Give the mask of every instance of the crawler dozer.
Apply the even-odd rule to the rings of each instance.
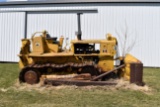
[[[71,40],[70,43],[70,48],[67,49],[66,46],[63,48],[64,37],[60,37],[58,41],[56,37],[51,37],[48,33],[47,31],[39,32],[34,33],[31,38],[32,39],[22,39],[22,45],[19,56],[20,60],[19,61],[20,72],[19,77],[20,82],[25,82],[29,84],[35,84],[39,82],[42,76],[55,75],[60,78],[56,79],[52,79],[64,83],[69,81],[63,78],[62,79],[62,74],[64,78],[72,77],[73,83],[78,83],[85,84],[85,83],[93,85],[95,84],[99,84],[104,85],[107,78],[115,77],[115,76],[120,78],[122,77],[128,80],[130,80],[130,70],[131,72],[130,65],[132,63],[141,63],[139,60],[132,56],[133,55],[128,54],[124,57],[116,58],[116,60],[120,60],[120,65],[114,66],[115,57],[116,53],[117,39],[110,34],[106,34],[106,39],[98,40],[89,40],[81,39],[81,31],[79,23],[80,23],[80,14],[77,14],[78,18],[78,28],[77,39],[75,40]],[[96,48],[98,45],[98,49]],[[36,35],[39,34],[41,35]]]

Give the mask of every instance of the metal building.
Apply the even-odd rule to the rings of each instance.
[[[12,2],[0,3],[0,11],[10,11],[14,10],[18,11],[27,10],[57,10],[66,9],[70,10],[79,9],[97,9],[99,13],[91,14],[84,14],[81,16],[82,26],[82,39],[104,39],[106,34],[110,33],[118,38],[119,46],[119,51],[121,55],[125,52],[128,52],[134,55],[144,63],[144,66],[155,67],[160,67],[160,41],[160,0],[72,0],[56,0],[50,1],[40,1]],[[25,37],[25,31],[29,39],[35,31],[41,31],[45,29],[53,36],[59,37],[62,35],[65,37],[69,37],[69,39],[75,39],[75,31],[77,31],[77,19],[76,14],[62,14],[56,13],[52,14],[48,13],[43,14],[34,12],[26,14],[23,12],[0,12],[0,61],[11,62],[17,62],[18,60],[17,53],[18,55],[21,44],[21,39]],[[24,30],[27,26],[27,31]],[[27,18],[27,23],[25,22]]]

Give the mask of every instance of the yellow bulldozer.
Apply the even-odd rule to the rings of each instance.
[[[64,37],[60,37],[58,41],[56,37],[50,37],[50,36],[47,31],[39,32],[34,33],[31,38],[32,39],[22,39],[22,46],[20,50],[20,54],[18,55],[20,59],[19,62],[20,71],[19,78],[20,82],[25,82],[29,84],[34,84],[39,83],[41,77],[45,75],[45,76],[50,75],[55,75],[59,76],[64,75],[75,74],[75,76],[79,79],[73,79],[74,77],[72,79],[72,83],[70,80],[69,82],[74,84],[78,83],[85,84],[92,84],[90,85],[98,84],[105,85],[105,83],[106,79],[114,77],[124,78],[128,80],[132,79],[131,78],[131,63],[135,63],[137,64],[142,63],[137,59],[128,53],[127,55],[123,57],[115,58],[116,52],[117,52],[116,47],[118,43],[117,44],[117,39],[110,34],[106,34],[106,39],[98,40],[89,40],[81,39],[80,18],[80,14],[77,14],[78,18],[78,28],[77,39],[75,40],[71,40],[70,42],[70,46],[67,50],[66,46],[63,48]],[[68,84],[68,80],[61,77],[57,79],[52,79],[56,81],[53,82],[61,82],[65,83],[66,81]],[[120,60],[121,63],[115,67],[114,62],[116,60]],[[98,50],[97,48],[98,45]]]

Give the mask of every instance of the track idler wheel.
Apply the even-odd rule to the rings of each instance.
[[[39,76],[38,72],[31,70],[29,70],[25,72],[24,75],[24,82],[28,83],[29,84],[35,84],[39,82]]]

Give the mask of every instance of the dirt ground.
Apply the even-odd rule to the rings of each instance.
[[[66,89],[64,88],[71,89],[79,89],[90,90],[95,89],[110,90],[115,90],[124,89],[131,90],[135,90],[143,92],[147,94],[151,94],[152,90],[149,86],[145,85],[143,86],[139,86],[135,84],[130,84],[130,82],[128,81],[126,81],[122,79],[112,79],[108,81],[113,81],[118,84],[114,85],[100,86],[83,86],[67,85],[53,86],[49,85],[45,85],[41,82],[38,84],[32,85],[24,83],[19,83],[19,82],[17,79],[14,85],[6,89],[2,88],[0,90],[5,92],[6,91],[10,89],[11,88],[18,91],[31,91],[33,90],[41,92],[45,92],[53,90]]]

